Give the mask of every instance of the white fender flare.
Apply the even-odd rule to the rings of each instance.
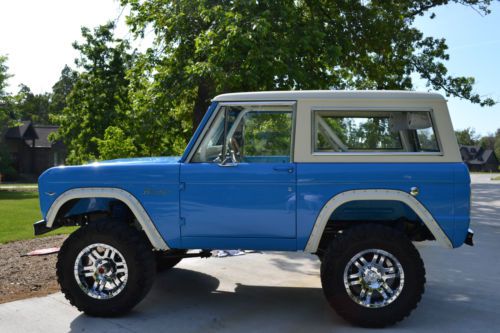
[[[404,202],[407,205],[416,213],[439,243],[444,246],[449,248],[453,247],[450,240],[435,220],[430,212],[413,196],[405,192],[397,190],[369,189],[371,190],[354,190],[343,192],[334,196],[324,205],[317,218],[305,249],[306,252],[314,253],[317,251],[323,232],[328,221],[333,212],[339,207],[344,204],[351,201],[368,200],[373,200],[382,201],[387,200]]]
[[[57,214],[62,205],[71,200],[85,198],[113,198],[121,201],[129,207],[149,239],[154,248],[160,250],[168,250],[169,247],[159,233],[149,216],[140,203],[133,195],[126,191],[118,188],[75,188],[62,193],[54,202],[47,213],[46,218],[46,225],[48,228],[52,227]]]

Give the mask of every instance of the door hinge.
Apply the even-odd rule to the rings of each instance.
[[[186,187],[185,183],[184,182],[180,182],[179,185],[179,189],[180,191],[184,191]]]
[[[180,226],[185,226],[186,222],[186,219],[184,217],[180,217]]]

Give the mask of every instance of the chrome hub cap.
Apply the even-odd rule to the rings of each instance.
[[[379,249],[368,249],[360,252],[353,256],[346,266],[343,277],[344,286],[350,298],[356,303],[365,307],[374,308],[378,308],[386,306],[394,302],[401,293],[404,285],[404,272],[401,264],[393,255],[386,251]]]
[[[123,256],[118,250],[111,246],[100,243],[87,246],[79,253],[75,261],[74,268],[74,275],[77,282],[80,287],[88,296],[98,299],[107,299],[117,296],[124,288],[128,279],[128,270],[126,262]]]

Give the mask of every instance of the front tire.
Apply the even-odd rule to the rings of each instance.
[[[136,229],[120,221],[103,220],[82,227],[70,235],[63,244],[59,252],[56,268],[58,281],[61,286],[61,290],[70,303],[80,310],[91,316],[115,316],[123,314],[130,310],[144,298],[152,286],[156,270],[153,252],[146,237]]]
[[[418,252],[411,242],[404,234],[388,227],[377,225],[364,225],[351,228],[340,234],[332,240],[324,255],[321,267],[321,279],[324,293],[331,306],[341,317],[355,325],[366,327],[383,327],[395,324],[409,315],[411,311],[415,309],[424,291],[425,279],[425,271],[422,260]]]

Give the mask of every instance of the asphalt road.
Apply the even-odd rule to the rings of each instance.
[[[377,330],[364,330],[350,326],[330,310],[322,294],[319,278],[319,264],[315,257],[303,254],[266,253],[254,253],[239,257],[202,259],[188,259],[171,271],[158,275],[153,289],[145,300],[129,315],[121,318],[107,319],[91,318],[79,313],[67,303],[61,293],[0,305],[0,332],[205,332],[352,332]],[[431,331],[452,332],[500,332],[500,263],[498,257],[500,250],[500,182],[492,182],[489,175],[473,175],[473,218],[472,227],[475,231],[475,246],[449,250],[428,242],[418,246],[427,268],[427,282],[425,295],[418,307],[409,318],[395,326],[383,330],[387,332],[427,332]]]

